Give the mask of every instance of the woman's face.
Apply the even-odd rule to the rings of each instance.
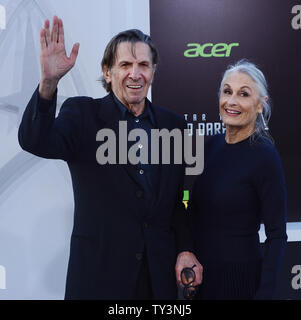
[[[219,103],[219,112],[226,127],[236,127],[238,128],[254,130],[256,120],[258,113],[262,111],[263,106],[259,98],[259,93],[256,84],[247,74],[239,72],[232,72],[227,77],[224,82],[221,92]]]

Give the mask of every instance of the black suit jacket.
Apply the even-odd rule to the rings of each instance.
[[[191,250],[191,244],[186,221],[185,209],[182,204],[184,169],[184,165],[161,165],[160,185],[154,206],[148,206],[145,202],[142,189],[132,172],[132,165],[99,165],[96,160],[96,151],[100,144],[96,139],[97,131],[103,128],[109,128],[115,131],[118,138],[118,124],[120,114],[110,94],[100,100],[87,97],[77,97],[66,99],[57,118],[55,118],[56,96],[47,107],[43,106],[37,89],[25,110],[18,134],[20,144],[23,149],[44,158],[65,160],[69,167],[72,179],[75,205],[74,214],[74,225],[72,233],[65,299],[133,299],[142,255],[146,254],[151,277],[154,299],[175,299],[177,294],[174,268],[177,253],[186,250]],[[150,104],[156,120],[158,129],[166,128],[170,130],[177,128],[184,129],[184,120],[170,111]]]

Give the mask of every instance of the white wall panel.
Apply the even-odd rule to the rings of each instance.
[[[80,50],[75,68],[59,83],[58,100],[59,107],[67,97],[77,95],[86,95],[94,97],[101,97],[106,93],[97,80],[101,74],[100,64],[105,46],[112,36],[120,31],[135,27],[149,34],[149,4],[147,0],[0,0],[0,5],[5,8],[6,28],[0,28],[0,299],[62,299],[64,295],[65,280],[69,253],[70,236],[73,222],[73,198],[71,182],[67,166],[63,161],[41,159],[23,151],[18,144],[17,133],[20,120],[27,103],[38,84],[40,75],[39,56],[40,48],[39,33],[45,19],[50,18],[55,14],[62,18],[64,23],[66,45],[68,54],[74,42],[80,42]]]

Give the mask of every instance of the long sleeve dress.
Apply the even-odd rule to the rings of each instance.
[[[193,187],[189,209],[197,257],[204,268],[203,282],[199,289],[199,299],[273,299],[287,239],[286,230],[286,192],[283,169],[279,155],[274,145],[264,138],[258,138],[253,141],[249,138],[234,144],[228,144],[225,140],[225,135],[218,135],[209,139],[205,145],[205,164],[203,173],[197,177]],[[264,223],[266,238],[263,253],[260,244],[259,235],[260,223]]]

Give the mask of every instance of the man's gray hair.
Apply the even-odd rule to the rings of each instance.
[[[145,34],[141,31],[137,29],[132,29],[123,31],[114,36],[107,45],[102,59],[101,66],[103,71],[105,65],[109,70],[114,66],[117,50],[118,45],[123,42],[128,42],[132,44],[132,53],[135,57],[134,46],[137,42],[142,42],[148,45],[150,49],[152,58],[152,64],[153,66],[158,64],[159,57],[158,56],[158,52],[156,48],[149,35]],[[108,92],[112,91],[111,83],[107,83],[102,75],[101,81],[103,86],[106,90]]]
[[[269,95],[268,91],[268,87],[266,79],[262,71],[253,63],[245,59],[243,59],[232,65],[229,66],[223,75],[219,90],[219,97],[220,97],[224,83],[229,74],[234,72],[238,72],[243,73],[247,75],[254,81],[257,86],[260,100],[263,106],[262,115],[258,114],[255,124],[255,130],[252,136],[252,140],[253,139],[260,136],[269,139],[273,144],[273,139],[268,130],[268,123],[270,119],[271,115],[271,104]]]

